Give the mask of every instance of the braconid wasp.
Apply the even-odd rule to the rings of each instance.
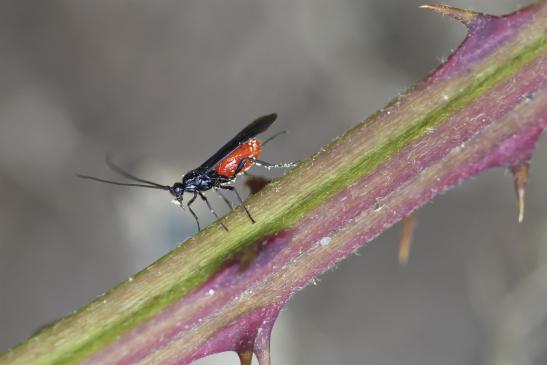
[[[107,155],[106,163],[113,171],[126,178],[139,183],[128,183],[113,181],[91,176],[77,174],[78,177],[115,185],[140,187],[164,190],[168,191],[175,197],[174,201],[183,209],[183,194],[187,192],[193,194],[187,204],[188,209],[194,218],[200,231],[201,228],[198,217],[191,206],[198,196],[204,201],[211,212],[227,232],[228,229],[219,217],[203,192],[214,189],[230,208],[233,208],[231,203],[220,190],[230,190],[234,192],[238,200],[245,210],[250,220],[255,224],[255,221],[247,208],[235,186],[231,185],[239,174],[243,174],[254,164],[268,168],[286,168],[294,166],[294,163],[272,164],[258,159],[262,151],[262,147],[285,131],[279,132],[262,142],[254,137],[267,130],[276,119],[276,113],[259,117],[243,129],[200,166],[188,172],[182,176],[181,182],[175,182],[172,186],[160,184],[134,176],[115,164]]]

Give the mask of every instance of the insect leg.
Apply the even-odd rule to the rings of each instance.
[[[288,168],[293,167],[297,165],[297,162],[290,162],[274,164],[264,161],[255,159],[254,162],[256,165],[264,167],[269,170],[269,169],[276,168]]]
[[[252,216],[251,215],[248,209],[244,203],[243,200],[240,195],[236,188],[233,186],[220,185],[220,188],[228,190],[234,191],[235,195],[236,195],[238,200],[243,207],[247,214],[249,218],[252,222],[253,224],[256,223],[256,222]]]
[[[199,221],[198,217],[194,211],[191,207],[191,206],[196,199],[197,197],[197,192],[194,192],[194,194],[192,198],[188,201],[187,206],[190,212],[193,216],[196,222],[198,227],[198,231],[200,231],[201,230]]]
[[[254,163],[255,159],[246,157],[241,160],[236,169],[233,176],[235,176],[234,177],[240,173],[245,166],[247,162],[252,161],[253,161]]]
[[[201,192],[197,192],[202,199],[206,203],[208,207],[211,212],[220,223],[225,230],[228,231],[229,231],[216,212],[213,208],[208,200],[205,195]]]
[[[256,165],[264,167],[269,170],[269,169],[276,168],[288,168],[296,166],[297,162],[290,162],[286,163],[274,164],[264,161],[255,159],[254,158],[244,157],[240,162],[236,170],[235,171],[234,176],[240,173],[241,171],[245,166],[247,162],[251,161]]]
[[[223,194],[222,193],[218,188],[214,187],[215,192],[221,197],[231,210],[235,209],[234,208],[234,207],[230,200]]]

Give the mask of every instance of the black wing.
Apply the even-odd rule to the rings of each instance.
[[[253,121],[223,146],[212,156],[199,167],[199,169],[211,169],[234,150],[241,144],[261,133],[267,130],[270,126],[277,118],[277,114],[273,113],[268,115],[262,116]]]

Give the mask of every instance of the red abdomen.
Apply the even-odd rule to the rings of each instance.
[[[227,177],[234,177],[237,169],[239,165],[244,158],[249,158],[258,159],[261,153],[261,141],[253,138],[244,143],[239,146],[227,156],[216,166],[215,170],[219,175]],[[242,173],[249,169],[252,165],[252,161],[246,161],[244,167],[238,173]]]

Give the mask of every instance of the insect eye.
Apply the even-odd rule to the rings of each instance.
[[[171,190],[172,194],[176,196],[177,198],[181,196],[183,193],[184,189],[177,185],[176,185],[171,188]]]

